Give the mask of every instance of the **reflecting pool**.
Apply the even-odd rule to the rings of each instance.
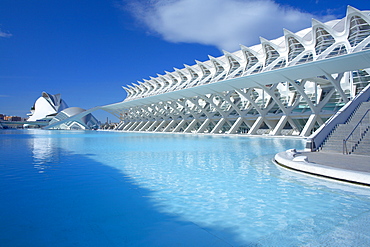
[[[370,246],[370,188],[311,177],[280,168],[271,162],[276,153],[292,148],[303,149],[305,140],[294,138],[243,137],[141,133],[128,133],[92,131],[0,130],[0,137],[0,246]]]

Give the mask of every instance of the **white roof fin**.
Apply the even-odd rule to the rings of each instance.
[[[349,14],[361,12],[361,11],[349,5],[347,7],[347,15],[346,13],[347,17]]]

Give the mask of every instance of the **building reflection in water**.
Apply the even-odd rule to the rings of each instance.
[[[33,138],[29,139],[29,144],[33,154],[33,164],[35,169],[40,173],[44,173],[54,162],[57,157],[55,150],[54,139],[49,137],[41,137],[36,132],[35,134],[35,138]]]

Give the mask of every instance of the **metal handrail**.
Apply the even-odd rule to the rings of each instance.
[[[312,151],[317,151],[324,143],[332,132],[335,127],[339,124],[345,124],[356,110],[360,104],[364,102],[369,101],[370,97],[370,83],[366,87],[349,102],[344,106],[336,113],[331,117],[318,129],[307,139],[306,148],[308,148]]]
[[[362,122],[368,114],[370,111],[370,110],[369,108],[360,120],[353,129],[346,139],[343,139],[343,154],[348,154],[347,143],[350,137],[353,136],[353,135],[355,131],[362,123]]]

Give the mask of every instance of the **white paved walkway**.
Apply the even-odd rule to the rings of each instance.
[[[296,170],[312,174],[331,178],[366,185],[370,185],[370,156],[360,155],[344,155],[339,153],[317,152],[307,152],[292,150],[289,150],[276,154],[275,160],[279,165]]]

